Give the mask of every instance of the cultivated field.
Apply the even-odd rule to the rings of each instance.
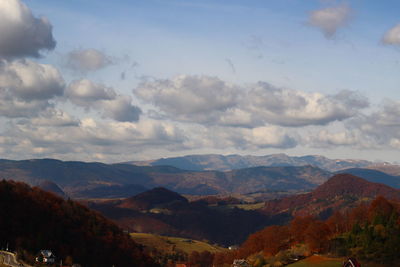
[[[189,254],[194,251],[202,252],[203,251],[208,251],[213,253],[216,252],[221,252],[227,249],[217,246],[211,245],[207,243],[199,241],[186,238],[170,237],[144,233],[132,233],[131,235],[135,242],[136,242],[150,248],[155,248],[162,252],[171,252],[175,250],[180,250],[185,252]]]

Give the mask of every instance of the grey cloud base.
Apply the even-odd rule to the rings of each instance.
[[[111,118],[117,121],[132,121],[130,122],[138,121],[142,112],[140,108],[132,104],[132,97],[128,95],[118,95],[114,89],[99,83],[95,83],[86,79],[82,79],[71,82],[67,88],[65,94],[65,98],[75,105],[85,108],[87,111],[93,109],[102,111],[103,116],[107,118]]]
[[[353,91],[342,91],[334,95],[325,95],[275,87],[265,82],[261,82],[245,87],[229,84],[215,77],[201,76],[180,76],[170,80],[163,80],[147,81],[140,84],[133,92],[136,96],[144,101],[152,104],[168,118],[184,122],[193,122],[208,125],[220,125],[251,128],[263,126],[269,124],[290,127],[301,127],[311,125],[325,125],[331,122],[344,120],[353,117],[361,110],[369,106],[367,99]]]
[[[55,48],[56,44],[52,34],[52,26],[48,20],[44,17],[37,18],[33,16],[29,8],[21,2],[17,0],[2,0],[0,3],[0,58],[4,58],[9,59],[27,57],[39,57],[42,50],[51,50]]]
[[[30,117],[35,116],[49,107],[53,105],[49,101],[58,96],[63,96],[65,84],[63,79],[57,69],[49,65],[41,64],[26,60],[12,61],[14,62],[1,61],[0,64],[0,115],[11,118],[20,117]]]
[[[106,55],[100,51],[95,49],[77,49],[70,52],[66,55],[66,66],[72,70],[78,72],[84,73],[99,70],[108,66],[112,64],[113,62],[110,57]]]
[[[326,38],[331,39],[336,35],[338,29],[348,25],[352,15],[352,9],[348,6],[343,4],[338,6],[330,7],[312,11],[309,16],[308,24],[321,30]]]

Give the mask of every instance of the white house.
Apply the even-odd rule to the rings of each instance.
[[[38,262],[52,264],[55,262],[55,256],[52,252],[51,250],[41,250],[35,260]]]

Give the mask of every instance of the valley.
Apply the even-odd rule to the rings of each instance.
[[[186,262],[196,266],[197,262],[203,262],[202,266],[226,266],[232,263],[235,258],[245,258],[255,266],[259,266],[257,262],[281,261],[291,263],[295,257],[306,258],[287,266],[320,266],[318,262],[322,262],[336,266],[337,260],[326,258],[322,261],[309,256],[316,252],[326,252],[325,248],[312,249],[308,239],[291,237],[290,242],[284,241],[294,221],[305,220],[306,227],[322,227],[315,231],[321,231],[340,218],[350,218],[356,209],[364,209],[382,195],[392,203],[400,203],[399,176],[367,168],[353,168],[332,172],[312,166],[263,166],[225,171],[191,171],[169,166],[136,166],[128,164],[111,164],[76,162],[67,162],[49,159],[41,160],[13,161],[0,160],[0,173],[5,187],[16,188],[27,194],[43,194],[44,201],[60,203],[72,203],[71,197],[76,199],[82,207],[98,212],[123,232],[130,233],[130,238],[138,244],[144,254],[153,259],[155,265],[169,266],[173,263]],[[251,245],[257,233],[262,233],[259,238],[266,238],[274,240],[278,247],[270,248]],[[29,251],[28,243],[8,237],[19,250],[23,247],[28,261],[34,251]],[[331,237],[319,236],[321,240],[332,242],[338,233],[329,230]],[[343,234],[351,230],[350,226],[337,222]],[[36,187],[30,188],[24,183],[5,180],[14,180],[26,182]],[[48,246],[60,251],[55,243],[48,243]],[[281,234],[278,239],[268,229]],[[294,249],[298,244],[303,247],[290,252],[286,249]],[[374,266],[370,258],[365,266]],[[68,247],[62,247],[61,251],[69,251]],[[57,204],[63,210],[66,204]],[[257,256],[261,250],[263,257]],[[72,257],[79,260],[81,256]]]

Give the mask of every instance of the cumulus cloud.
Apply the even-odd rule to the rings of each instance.
[[[157,80],[149,82],[142,82],[133,92],[138,96],[144,100],[152,102],[166,111],[176,114],[182,113],[189,114],[193,114],[199,112],[204,112],[208,110],[225,110],[234,105],[236,101],[237,92],[236,88],[215,77],[203,76],[191,76],[184,75],[176,77],[172,80]]]
[[[349,22],[352,14],[352,10],[349,6],[345,5],[340,5],[335,7],[330,7],[312,11],[309,16],[308,24],[317,28],[321,30],[326,38],[330,39],[334,37],[339,28],[346,26]]]
[[[50,65],[36,63],[29,60],[20,60],[18,61],[14,61],[10,63],[4,61],[0,66],[0,88],[4,88],[10,91],[12,94],[21,99],[28,100],[50,99],[56,96],[59,96],[63,94],[65,84],[63,78],[56,68]]]
[[[27,121],[24,123],[12,124],[7,130],[0,134],[0,154],[8,154],[17,155],[24,158],[29,157],[39,157],[43,156],[59,158],[59,157],[77,160],[93,160],[94,156],[102,156],[102,160],[115,158],[120,161],[122,156],[126,161],[132,153],[142,152],[144,148],[150,149],[152,148],[171,150],[181,146],[185,139],[182,131],[174,125],[164,122],[149,120],[134,123],[130,122],[100,121],[89,118],[83,118],[78,125],[71,123],[62,127],[47,122],[37,124],[37,121]],[[55,114],[55,117],[64,117],[69,115]]]
[[[310,125],[323,125],[335,121],[345,120],[355,115],[362,109],[369,106],[367,99],[352,91],[342,91],[334,95],[324,95],[320,93],[310,93],[294,90],[277,88],[267,83],[262,82],[242,88],[224,82],[214,77],[200,76],[180,76],[171,80],[158,80],[142,83],[134,90],[134,94],[146,102],[153,104],[163,113],[170,118],[180,121],[193,122],[211,125],[220,125],[252,128],[269,124],[292,127],[298,127]]]
[[[19,99],[14,96],[8,91],[3,88],[0,88],[0,116],[11,118],[26,117],[31,117],[36,116],[42,111],[48,108],[51,104],[46,100],[32,100],[28,101]]]
[[[76,105],[84,107],[87,110],[93,109],[102,110],[104,117],[111,118],[117,121],[138,121],[142,110],[138,107],[132,104],[132,97],[125,95],[118,95],[113,88],[85,79],[72,81],[66,90],[65,95],[70,101]]]
[[[381,108],[371,114],[359,116],[359,117],[348,122],[347,127],[354,131],[358,130],[362,132],[364,138],[367,139],[369,144],[373,144],[376,146],[381,146],[390,145],[391,141],[396,139],[400,139],[400,101],[387,100],[382,104]]]
[[[386,100],[378,109],[368,114],[360,114],[347,121],[342,125],[344,129],[337,131],[323,129],[312,134],[305,138],[304,139],[304,143],[314,147],[349,146],[357,148],[379,149],[386,148],[397,148],[399,144],[398,140],[400,140],[400,101]]]
[[[152,146],[163,145],[168,146],[172,144],[179,144],[183,142],[185,138],[183,132],[177,127],[172,124],[166,122],[151,120],[147,120],[136,122],[102,122],[96,121],[91,118],[86,118],[81,121],[81,126],[75,135],[78,140],[83,140],[89,144],[100,146],[106,146],[113,145],[120,146],[119,149],[128,149],[129,145],[131,150],[135,146],[141,147],[146,146]]]
[[[193,129],[190,134],[192,136],[197,136],[188,142],[188,146],[192,146],[194,148],[206,148],[219,149],[232,148],[240,150],[255,150],[269,148],[276,148],[285,149],[295,147],[297,144],[297,136],[294,134],[290,134],[283,128],[275,126],[269,126],[257,127],[252,129],[232,127],[224,127],[217,126],[213,127],[208,127]]]
[[[132,97],[124,95],[126,96],[117,96],[115,99],[111,100],[102,101],[102,102],[98,104],[104,111],[104,116],[111,118],[117,121],[125,122],[134,121],[138,121],[140,115],[142,111],[139,107],[132,105]]]
[[[325,129],[315,133],[310,136],[306,136],[303,140],[305,144],[314,147],[324,147],[351,146],[357,146],[361,147],[363,141],[358,131],[349,130],[347,129],[340,131],[331,132]]]
[[[10,62],[4,61],[0,61],[0,115],[11,118],[20,117],[31,117],[36,115],[52,105],[49,101],[55,97],[63,94],[65,85],[63,79],[58,70],[50,65],[40,64],[27,60],[20,60]]]
[[[229,131],[228,133],[227,140],[231,142],[233,148],[234,147],[244,150],[250,149],[254,150],[268,148],[276,148],[285,149],[294,147],[298,144],[295,138],[287,133],[282,128],[274,126],[265,126],[263,127],[258,127],[251,129],[239,129],[235,131]],[[220,139],[219,142],[223,142]]]
[[[257,120],[283,126],[297,127],[311,125],[323,125],[335,121],[343,120],[351,117],[357,114],[360,109],[368,107],[369,104],[367,99],[352,91],[342,91],[334,95],[324,95],[320,93],[311,93],[295,90],[276,88],[267,83],[260,82],[249,91],[246,102],[244,104],[244,109],[250,112]]]
[[[373,122],[377,124],[378,125],[385,127],[400,127],[400,101],[390,100],[385,100],[380,110],[370,115],[365,117],[369,122]]]
[[[229,84],[215,77],[203,76],[194,76],[182,75],[170,80],[161,80],[145,81],[141,83],[132,91],[137,97],[158,107],[161,111],[171,115],[177,119],[184,121],[206,122],[216,120],[220,114],[224,112],[230,108],[235,106],[238,100],[239,91],[237,87]]]
[[[72,51],[67,54],[67,60],[66,64],[68,68],[78,72],[83,72],[96,71],[100,69],[104,68],[113,63],[110,57],[106,55],[100,51],[95,49],[78,49]]]
[[[75,118],[66,112],[58,109],[50,108],[40,114],[40,116],[33,118],[30,120],[20,121],[19,123],[25,124],[28,123],[33,124],[31,125],[50,127],[62,127],[79,126],[80,122],[77,118]]]
[[[110,100],[115,99],[116,93],[113,88],[104,85],[99,83],[94,83],[92,80],[85,79],[78,80],[72,81],[69,85],[66,90],[65,95],[70,101],[76,104],[81,106],[88,107],[94,102],[101,100]]]
[[[386,32],[382,40],[384,44],[390,45],[394,45],[399,46],[400,44],[400,24],[397,25]]]
[[[0,3],[0,58],[19,58],[28,56],[33,57],[39,57],[42,50],[51,50],[55,48],[56,44],[52,34],[52,26],[46,17],[35,18],[29,8],[19,0],[2,0]]]

